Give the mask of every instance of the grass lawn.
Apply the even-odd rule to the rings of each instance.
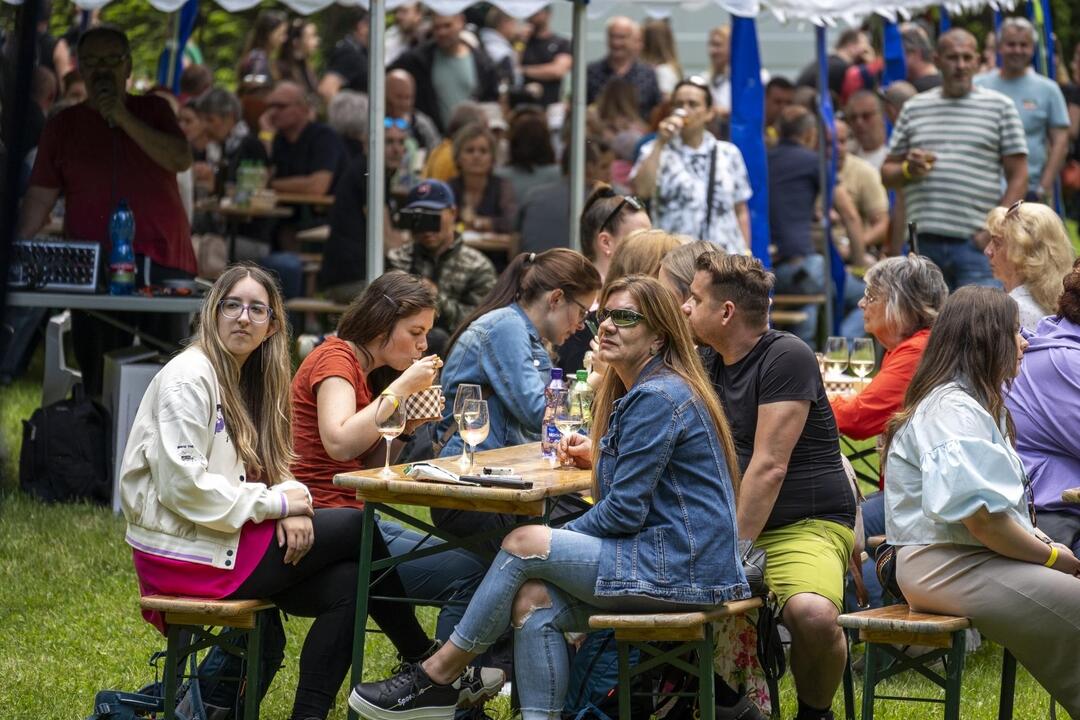
[[[164,648],[164,639],[138,615],[136,583],[129,550],[123,541],[124,523],[108,509],[83,505],[45,506],[17,492],[17,458],[21,420],[28,417],[40,400],[40,359],[26,378],[0,390],[0,594],[0,717],[31,720],[68,720],[89,715],[95,692],[104,688],[134,690],[153,679],[153,670],[146,664],[151,653]],[[986,643],[968,658],[964,679],[963,718],[973,720],[996,718],[1001,650]],[[267,720],[287,720],[297,676],[297,657],[309,620],[291,617],[286,624],[288,639],[286,662],[263,704],[261,717]],[[1021,668],[1018,679],[1015,717],[1025,719],[1048,716],[1048,697]],[[917,720],[941,717],[940,705],[881,702],[876,716],[884,720]],[[393,649],[378,633],[368,639],[366,678],[382,677],[394,663]],[[934,693],[929,683],[908,673],[885,685],[884,694]],[[789,673],[782,682],[782,701],[786,717],[792,717],[796,703]],[[487,706],[493,718],[510,718],[507,700],[499,698]],[[346,708],[343,691],[331,718],[343,720]],[[427,628],[433,628],[434,611],[420,609]],[[834,708],[841,718],[842,700],[838,692]]]

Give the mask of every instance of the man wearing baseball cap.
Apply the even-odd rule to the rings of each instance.
[[[399,226],[410,230],[411,239],[400,247],[390,250],[387,256],[387,268],[406,271],[420,276],[430,283],[437,294],[437,310],[436,327],[450,333],[479,305],[495,285],[497,276],[492,262],[479,251],[465,245],[455,230],[456,216],[456,201],[452,190],[446,183],[436,180],[425,180],[411,190],[399,215]]]

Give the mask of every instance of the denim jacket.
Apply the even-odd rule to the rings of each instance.
[[[480,384],[489,408],[490,430],[487,438],[477,449],[492,449],[538,441],[545,407],[544,390],[550,378],[551,360],[536,328],[522,309],[516,303],[489,312],[477,319],[460,335],[446,360],[442,375],[442,385],[446,399],[443,419],[438,426],[437,436],[442,436],[453,418],[453,408],[457,387],[461,383]],[[461,453],[463,443],[456,433],[443,449],[441,455],[445,457]]]
[[[706,407],[685,382],[656,358],[647,365],[632,388],[614,404],[607,432],[600,441],[599,460],[594,470],[598,475],[602,498],[586,513],[568,525],[568,529],[604,539],[596,589],[598,596],[639,595],[697,605],[713,605],[750,595],[738,551],[733,487],[720,441]]]

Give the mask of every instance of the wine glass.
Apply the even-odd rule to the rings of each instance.
[[[462,410],[461,423],[459,427],[463,441],[470,446],[470,470],[475,463],[475,448],[487,439],[489,432],[489,413],[487,401],[482,400],[469,400],[464,403]]]
[[[557,390],[554,396],[554,422],[562,437],[566,437],[578,431],[583,424],[584,416],[580,395],[574,395],[568,390]],[[563,466],[570,467],[575,466],[572,461],[563,462]]]
[[[386,456],[383,470],[379,473],[382,479],[396,479],[398,475],[389,468],[389,461],[392,440],[401,434],[404,430],[407,418],[404,402],[405,398],[389,393],[379,395],[376,408],[376,425],[380,433],[386,441]]]
[[[458,385],[456,390],[453,409],[454,419],[463,441],[463,445],[462,454],[458,461],[459,466],[463,467],[467,467],[470,462],[465,445],[464,438],[462,420],[462,413],[464,406],[467,401],[478,401],[482,399],[482,392],[480,384],[468,384],[464,383]]]
[[[874,368],[876,360],[875,348],[873,339],[866,337],[854,339],[850,359],[850,364],[852,372],[861,379],[864,378],[872,372]]]
[[[825,349],[825,361],[827,374],[835,376],[844,374],[849,362],[849,356],[848,345],[846,337],[838,337],[832,336],[827,338]]]

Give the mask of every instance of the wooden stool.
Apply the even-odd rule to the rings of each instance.
[[[215,646],[221,646],[229,652],[242,655],[246,663],[245,685],[255,690],[245,696],[243,720],[257,720],[259,713],[260,663],[262,632],[265,615],[262,611],[274,609],[273,603],[261,600],[213,600],[167,596],[147,596],[140,599],[141,609],[163,613],[167,629],[166,666],[164,672],[164,692],[165,720],[171,720],[175,718],[180,671],[185,658],[191,654]],[[246,649],[225,642],[240,637],[246,637]],[[210,630],[216,627],[225,628],[215,634]]]
[[[963,666],[965,659],[965,635],[971,624],[969,618],[913,612],[907,605],[899,604],[841,615],[837,621],[841,627],[858,630],[859,636],[866,644],[862,720],[873,720],[874,698],[943,703],[945,720],[959,720]],[[945,699],[876,695],[876,688],[879,683],[909,669],[914,670],[945,690]],[[1015,660],[1006,649],[1002,675],[999,720],[1012,717],[1013,690],[1015,683]],[[893,645],[929,646],[932,650],[911,658]],[[929,668],[939,659],[945,662],[945,676]],[[890,665],[878,667],[883,653],[894,662]]]
[[[701,720],[715,720],[714,678],[713,667],[714,642],[712,622],[725,617],[741,615],[765,605],[761,597],[726,603],[711,610],[681,613],[629,614],[594,614],[589,621],[590,627],[596,630],[609,629],[614,631],[619,665],[619,718],[631,718],[631,681],[633,677],[663,664],[670,664],[698,678],[699,682],[698,697]],[[635,646],[645,655],[652,656],[633,667],[630,666],[630,649]],[[666,651],[653,647],[650,642],[681,642],[677,647]],[[698,653],[697,668],[680,658],[693,650]]]

